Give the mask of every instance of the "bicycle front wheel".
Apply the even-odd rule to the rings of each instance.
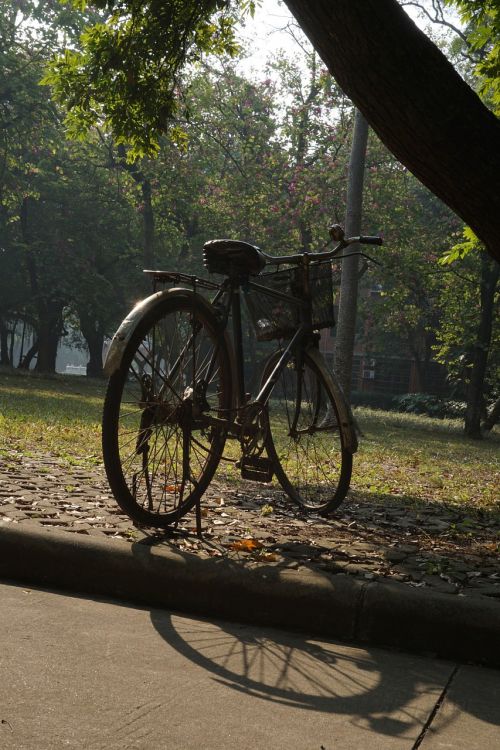
[[[231,375],[228,348],[222,331],[207,304],[192,295],[172,293],[159,305],[147,313],[139,324],[125,350],[121,365],[109,380],[103,411],[103,453],[106,472],[111,489],[122,510],[138,523],[158,527],[166,527],[185,514],[203,494],[214,474],[224,447],[227,421],[231,404]]]
[[[274,473],[288,496],[306,510],[326,515],[340,505],[348,491],[352,469],[352,454],[345,448],[335,397],[322,364],[307,353],[303,353],[301,361],[293,358],[281,373],[268,403],[268,428],[267,451],[274,464]],[[264,382],[272,371],[280,355],[277,351],[266,364],[263,378]]]

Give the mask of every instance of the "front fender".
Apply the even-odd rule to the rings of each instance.
[[[105,358],[104,367],[104,372],[107,377],[111,377],[120,367],[125,350],[128,344],[142,319],[152,310],[173,295],[191,301],[195,295],[193,291],[183,288],[172,288],[154,293],[137,304],[128,314],[122,322],[113,337]],[[213,309],[209,302],[203,297],[196,295],[197,303],[205,305],[209,315],[213,316]]]

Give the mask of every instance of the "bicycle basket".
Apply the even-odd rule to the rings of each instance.
[[[306,300],[307,278],[309,278],[309,287],[312,303],[312,322],[315,330],[334,326],[332,269],[330,261],[320,263],[311,263],[308,267],[300,266],[261,275],[255,279],[255,283],[267,289],[270,293],[252,288],[245,292],[245,296],[258,341],[263,341],[292,337],[300,323],[300,306],[282,298],[272,296],[272,291],[284,294],[297,300]]]

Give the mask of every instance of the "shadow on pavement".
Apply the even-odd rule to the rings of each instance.
[[[270,628],[192,619],[155,609],[151,613],[151,622],[163,639],[185,657],[213,675],[215,682],[258,699],[301,709],[351,717],[353,723],[380,734],[397,737],[415,736],[416,729],[421,729],[456,669],[452,662],[371,648],[358,648]],[[470,699],[459,692],[453,695],[453,706],[441,720],[441,730],[465,712],[489,724],[500,725],[500,715],[491,702]],[[478,674],[493,675],[495,684],[500,683],[497,672],[479,668]],[[153,547],[162,542],[151,538],[134,545]],[[232,560],[231,565],[245,567],[245,560]]]
[[[452,664],[374,649],[365,650],[307,638],[277,630],[233,624],[222,624],[170,615],[162,610],[152,610],[151,615],[152,624],[165,641],[186,658],[211,673],[216,682],[236,691],[264,700],[295,708],[349,717],[353,724],[378,733],[398,737],[413,736],[421,729],[454,668]],[[481,717],[492,722],[494,717]]]

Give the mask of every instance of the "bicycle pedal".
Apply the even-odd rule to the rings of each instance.
[[[239,464],[242,478],[258,482],[267,483],[271,481],[273,476],[273,467],[271,459],[263,457],[243,457]]]

